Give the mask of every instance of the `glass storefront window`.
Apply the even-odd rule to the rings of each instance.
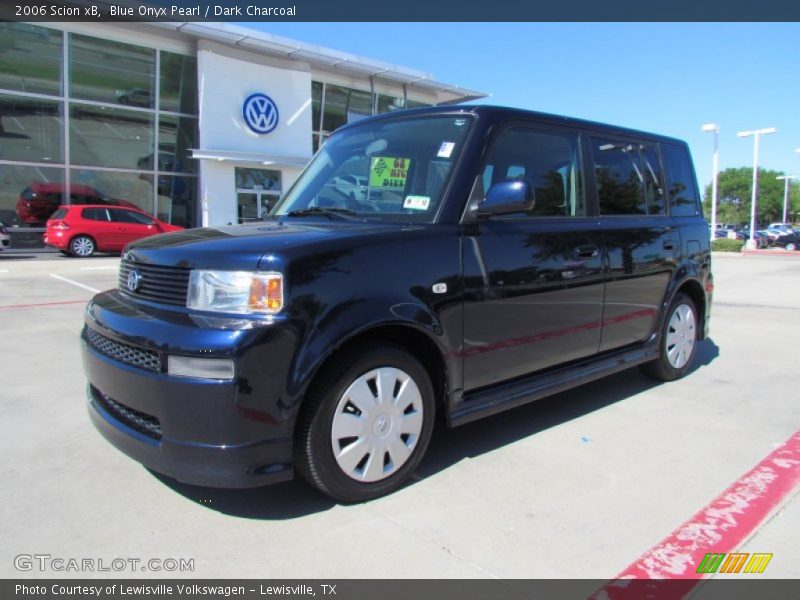
[[[63,128],[62,121],[63,103],[55,101],[38,100],[12,95],[0,94],[0,159],[33,162],[46,162],[59,163],[63,162]]]
[[[73,199],[73,203],[81,203],[88,204],[92,203],[113,204],[137,208],[153,215],[153,175],[149,173],[132,173],[83,169],[72,169],[70,173],[72,194],[82,195],[87,198]],[[91,198],[95,196],[100,198]]]
[[[8,227],[40,227],[63,201],[64,181],[64,170],[58,168],[40,167],[0,164],[0,221]]]
[[[188,228],[195,225],[195,204],[197,177],[186,177],[158,175],[157,180],[158,184],[157,193],[157,218],[172,224]]]
[[[323,89],[323,83],[314,81],[312,84],[312,130],[315,131],[319,130],[321,123],[320,119]]]
[[[327,84],[325,91],[325,96],[323,122],[323,130],[330,132],[347,123],[356,121],[372,114],[372,95],[368,92]]]
[[[197,148],[197,133],[198,127],[196,118],[161,115],[159,119],[159,162],[156,170],[174,172],[196,172],[196,161],[189,157],[191,148]]]
[[[57,95],[61,95],[62,53],[62,33],[56,30],[23,23],[0,22],[0,88],[25,92]]]
[[[147,170],[153,170],[154,130],[152,114],[113,108],[72,103],[70,107],[70,150],[72,163],[81,165],[124,168]]]
[[[76,34],[70,34],[69,60],[70,76],[70,95],[75,98],[146,108],[153,108],[154,99],[155,59],[155,50],[148,48]]]
[[[164,51],[160,52],[160,110],[193,114],[197,114],[197,63],[196,58]]]

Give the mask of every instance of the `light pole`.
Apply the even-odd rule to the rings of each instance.
[[[755,234],[757,191],[759,139],[761,135],[771,134],[777,132],[776,127],[756,130],[742,131],[737,133],[738,138],[754,136],[754,153],[753,176],[753,181],[751,203],[750,235],[747,244],[747,249],[757,249],[757,244]]]
[[[776,177],[776,179],[785,181],[784,201],[783,210],[783,216],[782,223],[787,224],[787,216],[789,196],[790,181],[798,177],[794,175],[785,175]]]
[[[717,220],[718,186],[718,169],[719,165],[718,140],[719,125],[712,123],[702,125],[701,130],[705,132],[713,132],[713,157],[712,195],[711,218],[711,239],[712,241],[716,238]]]

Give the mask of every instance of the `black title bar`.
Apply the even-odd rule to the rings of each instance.
[[[0,19],[37,22],[70,21],[104,22],[115,21],[252,21],[345,22],[506,22],[535,21],[539,22],[586,21],[604,22],[667,21],[800,21],[800,3],[795,0],[673,0],[665,2],[644,2],[640,0],[571,0],[564,2],[549,0],[400,0],[383,1],[363,0],[217,0],[212,2],[197,0],[147,0],[140,2],[133,0],[3,0],[0,10]]]

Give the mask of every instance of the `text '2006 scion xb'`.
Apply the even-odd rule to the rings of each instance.
[[[707,225],[701,214],[697,184],[686,144],[671,138],[567,118],[496,107],[438,107],[375,117],[341,128],[326,143],[263,223],[172,232],[132,243],[122,257],[118,289],[97,294],[87,308],[82,347],[93,423],[113,445],[153,470],[188,483],[220,487],[247,487],[290,479],[295,470],[320,490],[342,501],[362,501],[392,491],[410,477],[426,450],[436,416],[453,427],[636,365],[660,380],[674,380],[690,370],[698,342],[706,336],[713,288]]]

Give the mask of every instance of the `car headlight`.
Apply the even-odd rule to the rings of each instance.
[[[270,272],[219,271],[213,270],[191,270],[187,299],[187,308],[198,310],[227,313],[241,313],[272,314],[278,313],[283,308],[283,278],[281,273]]]

